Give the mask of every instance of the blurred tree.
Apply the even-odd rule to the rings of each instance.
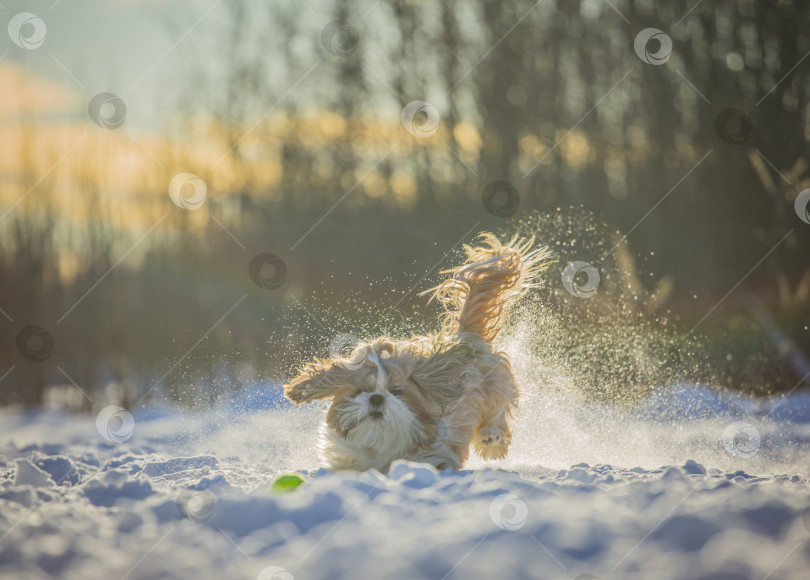
[[[182,71],[172,81],[185,87],[172,127],[182,128],[161,160],[166,174],[194,170],[209,183],[211,193],[202,212],[171,212],[165,235],[153,234],[141,264],[116,267],[62,327],[55,319],[106,273],[134,241],[133,234],[113,229],[103,160],[87,175],[75,167],[37,183],[44,172],[38,121],[21,115],[16,192],[36,186],[37,205],[22,204],[0,224],[0,307],[13,315],[2,337],[1,373],[17,364],[2,393],[4,402],[39,403],[48,384],[65,380],[55,369],[60,366],[95,393],[110,380],[133,383],[127,396],[135,402],[170,368],[165,389],[178,399],[193,400],[193,377],[205,369],[228,382],[223,366],[251,359],[260,376],[284,376],[306,348],[322,354],[324,335],[355,322],[326,319],[347,295],[394,305],[407,327],[428,326],[435,315],[415,295],[454,254],[444,255],[477,222],[481,229],[530,223],[533,212],[553,214],[537,233],[565,258],[595,261],[604,271],[606,294],[599,315],[620,320],[626,310],[657,317],[668,308],[687,330],[720,304],[700,328],[715,337],[709,358],[720,382],[778,389],[796,380],[764,342],[735,298],[720,300],[741,281],[758,293],[800,348],[810,348],[806,325],[809,228],[793,212],[793,199],[810,184],[807,158],[810,133],[810,3],[794,1],[569,1],[484,0],[480,2],[392,0],[366,11],[357,0],[337,0],[324,10],[289,1],[225,0],[220,18],[205,22],[208,48],[194,47],[181,59]],[[60,347],[49,362],[37,366],[21,362],[13,341],[24,320],[53,329]],[[246,274],[251,256],[270,249],[289,259],[289,282],[277,293],[258,292]],[[481,205],[481,188],[494,179],[509,180],[521,194],[519,210],[510,221],[489,215]],[[441,128],[430,138],[411,137],[400,124],[400,110],[413,100],[426,100],[441,110]],[[654,26],[672,39],[673,51],[662,65],[647,64],[633,49],[637,34]],[[356,47],[336,55],[324,45],[323,29],[333,19],[357,30]],[[70,182],[83,194],[70,199],[89,216],[85,221],[59,214],[55,206]],[[756,368],[724,363],[734,348],[767,359]],[[586,362],[590,352],[582,334],[572,332],[571,352]],[[74,276],[65,276],[60,256],[69,251],[79,257]],[[298,300],[317,291],[324,309],[299,308]],[[250,298],[214,330],[210,327],[247,291]],[[651,381],[649,369],[632,368],[633,352],[624,377]],[[651,39],[652,53],[664,45]]]

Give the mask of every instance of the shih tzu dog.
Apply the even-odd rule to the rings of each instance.
[[[426,291],[447,310],[439,333],[402,340],[383,337],[359,344],[347,358],[320,359],[307,364],[284,389],[286,397],[298,404],[332,398],[322,430],[321,454],[329,468],[361,470],[375,468],[385,473],[394,459],[428,462],[439,469],[460,469],[469,456],[470,444],[484,459],[500,459],[507,455],[511,438],[510,423],[519,395],[507,355],[494,349],[493,342],[504,325],[510,306],[529,289],[551,260],[547,248],[532,248],[534,240],[515,237],[504,245],[492,233],[482,233],[479,245],[464,247],[468,258],[463,265],[445,272],[453,275],[435,288]]]

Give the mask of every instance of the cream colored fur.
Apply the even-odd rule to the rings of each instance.
[[[512,411],[516,409],[519,394],[507,355],[494,349],[493,343],[506,321],[510,306],[534,284],[537,277],[551,262],[547,248],[532,249],[534,240],[514,238],[504,245],[492,233],[482,233],[478,246],[465,246],[467,257],[465,264],[445,272],[452,276],[429,292],[447,311],[438,334],[396,341],[385,337],[359,344],[348,358],[320,359],[307,364],[285,388],[285,395],[298,404],[326,398],[332,399],[321,434],[321,456],[332,469],[377,469],[384,472],[396,458],[423,461],[440,468],[461,468],[469,456],[470,445],[484,459],[503,459],[510,446]]]

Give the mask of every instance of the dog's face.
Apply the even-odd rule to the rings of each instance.
[[[460,345],[438,350],[427,340],[397,341],[378,339],[372,342],[360,344],[349,357],[318,361],[307,364],[298,376],[285,387],[285,395],[298,404],[331,397],[332,402],[327,414],[326,423],[332,434],[351,446],[393,456],[429,445],[436,438],[438,421],[447,407],[457,400],[461,393],[461,380],[463,369],[471,361],[471,355]]]

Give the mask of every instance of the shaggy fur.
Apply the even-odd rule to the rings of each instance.
[[[387,470],[391,462],[401,458],[430,463],[439,468],[461,468],[469,455],[470,444],[483,459],[505,458],[510,444],[512,411],[517,407],[518,392],[507,355],[494,349],[493,343],[506,321],[510,306],[529,288],[551,260],[547,248],[532,249],[534,240],[514,238],[504,245],[492,233],[482,233],[477,246],[465,246],[467,260],[462,266],[445,272],[453,275],[428,292],[445,307],[446,312],[439,333],[400,341],[384,337],[360,344],[348,358],[320,359],[307,364],[285,388],[286,397],[299,404],[327,398],[332,399],[322,430],[321,455],[332,469]]]

